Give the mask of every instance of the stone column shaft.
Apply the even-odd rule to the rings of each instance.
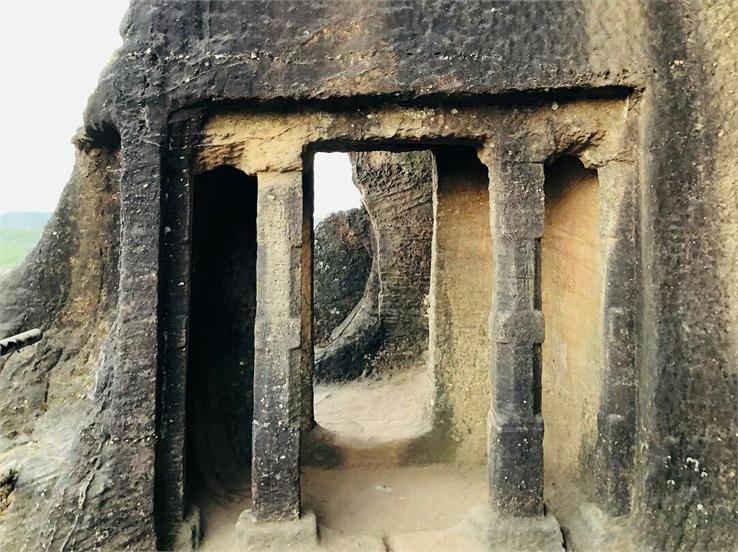
[[[598,169],[601,230],[608,239],[603,240],[602,263],[606,270],[602,301],[603,308],[602,319],[602,394],[598,419],[598,432],[594,466],[595,474],[595,500],[599,507],[610,515],[622,515],[630,511],[634,443],[636,431],[637,374],[636,367],[636,309],[639,277],[637,255],[638,248],[636,231],[638,183],[633,164],[613,161]]]
[[[489,428],[489,469],[491,506],[501,515],[538,516],[543,514],[543,422],[541,414],[541,344],[543,340],[543,321],[540,302],[540,240],[543,230],[544,208],[544,177],[542,163],[501,162],[494,160],[490,167],[491,228],[495,241],[493,260],[494,264],[493,305],[490,319],[491,353],[491,398]]]
[[[299,462],[301,411],[302,317],[302,250],[310,244],[303,244],[303,199],[301,171],[288,172],[270,172],[258,174],[257,242],[257,306],[255,324],[255,363],[252,480],[253,498],[252,510],[255,521],[279,521],[295,519],[300,515],[300,467]]]

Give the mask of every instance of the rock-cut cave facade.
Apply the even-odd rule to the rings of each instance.
[[[409,446],[403,462],[485,467],[488,482],[480,526],[487,549],[562,549],[724,550],[736,547],[736,408],[738,188],[737,30],[735,1],[504,1],[228,2],[135,0],[121,25],[122,42],[89,101],[76,143],[76,168],[40,243],[24,262],[0,281],[0,338],[41,327],[44,339],[0,360],[0,548],[7,550],[146,550],[196,547],[205,527],[193,497],[203,486],[227,493],[245,481],[252,499],[233,530],[237,547],[258,550],[277,543],[320,547],[320,521],[300,490],[305,466],[335,461],[336,453],[316,428],[313,411],[314,369],[329,370],[334,358],[359,358],[380,327],[385,339],[419,340],[432,387],[429,429]],[[317,152],[350,152],[371,225],[374,267],[344,336],[320,348],[313,345],[313,157]],[[411,177],[399,183],[403,200],[381,191],[382,178],[394,177],[416,157],[422,161],[422,192]],[[549,491],[577,489],[566,510]],[[405,272],[423,265],[422,285],[410,286]],[[404,255],[410,242],[423,245],[423,255]]]

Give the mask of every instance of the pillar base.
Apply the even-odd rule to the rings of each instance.
[[[504,516],[492,513],[491,516],[487,535],[489,550],[502,552],[513,550],[521,552],[559,552],[564,550],[564,539],[558,522],[554,516],[549,514],[539,517],[522,517]]]
[[[543,423],[539,415],[528,421],[496,423],[493,418],[490,422],[489,457],[488,463],[490,472],[489,478],[490,498],[494,511],[503,512],[507,515],[527,519],[540,519],[544,514],[543,499]]]
[[[303,512],[302,516],[294,520],[270,522],[259,522],[255,521],[250,510],[245,510],[239,517],[235,530],[234,541],[235,545],[234,550],[246,552],[269,551],[281,552],[292,550],[301,552],[316,551],[318,547],[318,528],[315,514],[309,510]]]

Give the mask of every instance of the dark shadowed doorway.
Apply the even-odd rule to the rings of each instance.
[[[252,436],[254,362],[254,325],[256,301],[256,179],[232,167],[224,166],[199,175],[194,182],[192,216],[192,262],[190,308],[189,352],[187,372],[186,433],[186,470],[190,502],[206,509],[210,502],[244,502],[250,497],[250,480]]]

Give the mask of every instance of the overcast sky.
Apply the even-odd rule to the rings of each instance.
[[[93,92],[101,71],[121,42],[118,28],[128,3],[120,0],[0,0],[0,213],[18,211],[53,211],[62,189],[72,172],[74,150],[70,140],[82,122],[82,115],[88,96]],[[351,183],[350,163],[346,154],[318,154],[315,164],[315,215],[318,220],[330,212],[359,206],[360,194]]]

